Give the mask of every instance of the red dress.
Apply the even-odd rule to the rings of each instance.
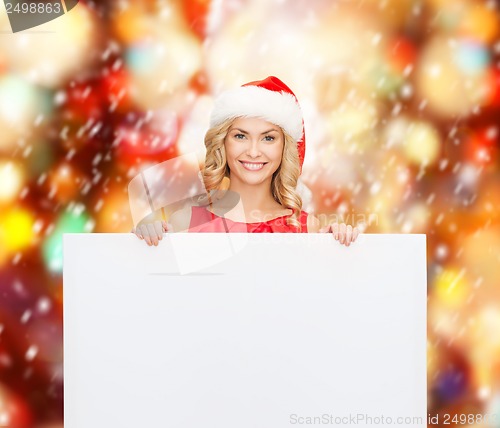
[[[237,222],[216,215],[204,207],[194,206],[192,208],[189,232],[218,232],[227,233],[232,232],[247,233],[307,233],[307,219],[308,213],[302,210],[299,217],[301,226],[301,230],[294,226],[287,224],[286,220],[289,216],[282,216],[263,222],[255,222],[251,223]]]

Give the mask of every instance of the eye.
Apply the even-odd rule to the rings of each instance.
[[[264,137],[265,141],[274,141],[275,139],[275,137],[270,135],[268,135]]]
[[[242,139],[245,138],[245,135],[240,133],[236,134],[234,134],[234,138],[238,139]]]

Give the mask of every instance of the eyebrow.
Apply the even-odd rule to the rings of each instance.
[[[261,135],[267,134],[274,131],[277,132],[278,132],[277,129],[271,129],[261,133]],[[244,134],[248,134],[248,132],[244,130],[237,128],[233,128],[233,130],[236,130]]]

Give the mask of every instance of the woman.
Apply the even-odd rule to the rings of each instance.
[[[302,210],[302,200],[296,189],[305,154],[305,136],[302,114],[297,99],[291,90],[278,78],[271,76],[261,81],[251,82],[237,89],[224,92],[216,99],[210,121],[210,128],[205,135],[206,155],[203,179],[208,195],[206,203],[180,210],[172,214],[168,222],[159,219],[141,222],[133,232],[149,245],[157,245],[166,231],[212,232],[297,233],[332,232],[339,242],[348,246],[355,241],[359,233],[357,228],[344,224],[332,223],[321,229],[318,218]]]

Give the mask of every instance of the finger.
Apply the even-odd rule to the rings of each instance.
[[[152,244],[156,246],[158,245],[158,238],[156,234],[156,231],[153,224],[149,223],[148,225],[147,223],[147,228]]]
[[[347,225],[346,230],[346,234],[345,245],[348,246],[349,246],[352,240],[352,236],[353,232],[352,227],[351,225]]]
[[[158,236],[156,235],[156,231],[154,225],[151,223],[149,223],[146,225],[148,229],[149,239],[151,239],[151,243],[156,246],[157,244],[158,246]]]
[[[345,223],[343,223],[339,225],[339,242],[342,244],[344,244],[346,235],[346,227]]]
[[[138,238],[142,240],[143,238],[142,236],[136,228],[133,228],[131,231],[131,233],[135,234]]]
[[[353,242],[356,241],[356,240],[359,235],[359,229],[356,227],[354,227],[353,232],[353,238],[352,240]]]
[[[169,225],[166,221],[162,221],[162,228],[163,232],[168,232],[170,229]]]
[[[147,233],[147,228],[143,225],[142,225],[138,227],[138,229],[141,235],[145,241],[147,245],[151,245],[148,232]]]
[[[151,246],[152,244],[147,228],[145,225],[141,225],[139,228],[140,232],[148,246]]]
[[[158,240],[162,240],[163,236],[163,231],[162,222],[160,221],[155,221],[153,224],[155,230],[158,238]]]
[[[329,233],[331,228],[331,227],[332,226],[329,225],[325,226],[319,229],[319,233]]]
[[[334,222],[336,223],[331,224],[331,230],[334,235],[334,237],[337,241],[339,238],[339,227],[338,223]]]

